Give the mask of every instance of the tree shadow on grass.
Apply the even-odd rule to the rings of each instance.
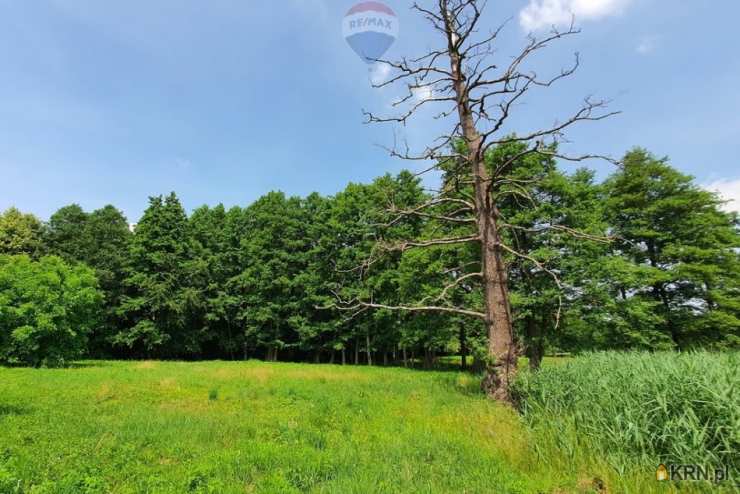
[[[31,411],[29,408],[24,406],[12,404],[8,404],[0,403],[0,419],[1,419],[7,416],[22,415],[27,414]]]
[[[81,361],[79,362],[75,362],[67,364],[66,366],[60,368],[78,369],[93,368],[97,368],[110,367],[111,363],[108,361]]]
[[[406,366],[401,362],[393,364],[394,367],[405,367],[409,369],[419,371],[445,372],[479,374],[480,370],[475,368],[470,362],[464,369],[463,367],[460,358],[452,356],[453,357],[437,357],[434,361],[425,363],[422,359],[409,360]]]
[[[65,362],[57,365],[45,364],[41,364],[35,365],[23,363],[15,364],[10,364],[6,363],[0,364],[0,369],[27,369],[50,370],[80,369],[89,368],[96,368],[109,367],[113,364],[109,361],[98,361],[90,360],[86,361]]]

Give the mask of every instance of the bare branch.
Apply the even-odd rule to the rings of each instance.
[[[340,310],[354,311],[360,308],[364,308],[385,309],[395,311],[418,312],[435,312],[459,314],[474,317],[485,320],[486,317],[484,313],[457,307],[431,306],[405,306],[407,305],[394,306],[369,302],[361,302],[361,301],[352,306],[344,307],[337,305],[329,308],[334,308]]]
[[[425,304],[427,300],[432,300],[435,304],[445,299],[449,291],[457,287],[465,281],[469,279],[476,278],[483,278],[483,272],[474,272],[476,273],[471,273],[458,277],[451,283],[445,286],[440,294],[435,298],[430,297],[426,297],[420,302]]]
[[[496,146],[510,143],[531,141],[552,135],[560,135],[563,130],[579,122],[588,121],[600,121],[622,113],[618,111],[594,114],[597,110],[605,108],[608,105],[606,100],[593,101],[586,97],[583,107],[578,110],[575,114],[563,122],[559,123],[548,129],[540,131],[536,131],[523,136],[514,136],[492,141],[486,145],[484,151],[486,151],[492,146]]]
[[[575,238],[606,244],[611,243],[617,239],[617,237],[611,236],[606,236],[590,234],[579,230],[561,225],[541,225],[531,228],[505,223],[501,223],[501,227],[507,229],[521,231],[537,235],[554,230],[566,233]]]
[[[383,246],[383,250],[390,252],[391,251],[399,251],[404,252],[412,248],[423,248],[442,245],[453,245],[480,241],[480,237],[476,235],[468,236],[434,239],[425,241],[404,241],[396,244]]]
[[[457,198],[453,198],[437,197],[413,209],[400,211],[392,210],[392,214],[397,212],[398,216],[383,226],[392,226],[400,221],[404,218],[410,216],[417,216],[440,219],[445,217],[448,221],[459,222],[467,222],[470,220],[466,219],[454,218],[454,214],[450,216],[435,215],[424,213],[426,209],[444,204],[462,204],[464,207],[457,210],[456,212],[474,211],[475,207],[473,204],[465,200]]]
[[[555,330],[559,327],[562,308],[562,284],[560,279],[556,273],[546,267],[540,262],[528,255],[522,253],[502,243],[498,244],[506,251],[517,257],[521,258],[530,262],[536,266],[536,267],[549,275],[554,281],[559,291],[558,296],[558,308],[556,314]]]

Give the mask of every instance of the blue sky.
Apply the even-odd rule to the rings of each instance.
[[[177,191],[188,211],[203,204],[245,205],[274,188],[290,194],[335,193],[351,181],[367,181],[386,172],[396,172],[409,165],[389,158],[376,144],[391,144],[393,129],[363,125],[361,109],[383,111],[394,97],[392,90],[372,90],[367,69],[341,38],[341,19],[355,1],[335,0],[287,0],[279,2],[173,0],[110,2],[92,0],[0,1],[0,211],[12,205],[46,218],[59,207],[76,201],[88,210],[114,203],[135,223],[151,195]],[[574,11],[583,34],[562,44],[537,61],[543,73],[569,63],[573,51],[580,51],[583,65],[577,76],[551,92],[532,97],[521,106],[512,130],[523,130],[568,115],[587,94],[613,99],[612,108],[625,112],[612,120],[577,128],[571,135],[573,151],[620,155],[637,144],[661,155],[669,155],[676,167],[731,198],[740,194],[740,67],[735,33],[740,4],[734,0],[679,2],[663,0],[490,0],[488,26],[512,17],[500,46],[502,59],[523,42],[526,31],[562,21]],[[400,35],[387,57],[415,54],[438,41],[426,24],[408,9],[410,1],[385,1],[399,15]],[[422,117],[401,131],[413,145],[423,143],[439,129]],[[602,177],[611,165],[594,164]]]

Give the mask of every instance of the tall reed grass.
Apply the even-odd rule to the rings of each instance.
[[[621,473],[640,469],[655,468],[659,463],[696,464],[708,466],[729,466],[734,479],[738,478],[740,451],[740,380],[740,353],[622,353],[610,352],[585,355],[561,365],[545,367],[535,374],[527,371],[519,374],[514,391],[515,399],[528,424],[537,431],[539,438],[550,438],[542,444],[542,453],[546,455],[550,447],[577,457],[585,451],[597,455]]]

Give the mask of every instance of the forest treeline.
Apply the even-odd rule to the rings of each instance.
[[[380,177],[369,184],[351,184],[334,196],[291,197],[272,191],[246,207],[202,206],[188,216],[175,194],[153,197],[133,231],[124,215],[112,205],[88,213],[75,204],[61,208],[46,222],[12,208],[0,215],[0,363],[50,365],[78,357],[303,360],[343,363],[397,363],[416,358],[430,365],[438,354],[463,354],[466,363],[485,359],[486,335],[481,323],[453,314],[357,309],[351,301],[361,299],[394,306],[444,300],[474,307],[482,303],[480,288],[466,278],[481,260],[470,244],[441,245],[419,250],[412,244],[384,250],[395,239],[465,236],[474,226],[461,221],[437,222],[436,217],[455,220],[455,210],[444,204],[432,215],[400,215],[429,199],[418,178],[408,172]],[[545,353],[602,349],[648,349],[727,348],[740,346],[740,240],[737,215],[723,212],[721,199],[643,149],[632,150],[608,179],[599,183],[588,168],[565,174],[550,156],[531,154],[517,162],[513,172],[520,180],[498,196],[506,237],[519,253],[507,259],[517,341],[534,366]],[[490,162],[517,155],[510,145],[491,152]],[[449,186],[443,174],[440,187]]]

